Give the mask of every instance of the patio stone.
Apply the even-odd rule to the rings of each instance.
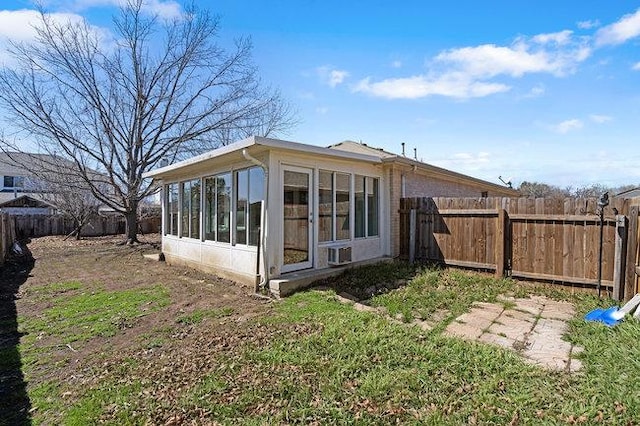
[[[449,324],[444,333],[448,335],[500,346],[513,350],[522,355],[526,362],[549,369],[570,372],[574,372],[582,369],[582,363],[570,356],[581,352],[582,348],[574,346],[561,338],[569,330],[566,321],[574,315],[575,311],[572,305],[566,302],[559,302],[538,296],[527,299],[498,298],[500,300],[515,303],[515,308],[505,309],[500,303],[475,303],[470,310]]]
[[[531,299],[516,299],[515,301],[516,305],[516,309],[520,311],[528,312],[534,316],[538,316],[542,311],[544,306],[539,300]]]
[[[510,309],[504,311],[502,316],[504,317],[508,317],[520,320],[529,322],[532,326],[535,322],[536,317],[531,314],[531,313],[518,310]]]
[[[533,324],[528,322],[502,316],[500,319],[489,327],[489,332],[496,334],[503,335],[514,340],[522,339],[526,333],[530,332]]]
[[[548,318],[562,320],[569,320],[574,316],[575,312],[571,304],[564,302],[560,302],[552,301],[546,304],[541,315],[544,318]]]
[[[482,335],[483,331],[482,329],[470,324],[461,323],[454,321],[447,326],[445,333],[451,336],[461,337],[462,338],[472,340],[479,338]]]
[[[491,333],[484,333],[477,339],[484,343],[492,344],[500,346],[507,348],[512,348],[515,342],[515,340],[511,338]]]

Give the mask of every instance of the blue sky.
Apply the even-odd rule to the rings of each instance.
[[[195,2],[221,16],[220,42],[227,43],[239,36],[251,36],[254,46],[254,58],[266,83],[276,86],[297,109],[302,123],[283,138],[323,146],[350,139],[399,153],[401,141],[406,143],[408,156],[416,147],[419,160],[498,183],[498,176],[510,177],[517,186],[522,180],[539,181],[562,186],[640,184],[640,3],[628,1],[527,1],[458,1],[454,2],[293,0],[253,1],[239,0],[203,1]],[[96,26],[108,27],[117,0],[46,0],[46,7],[52,12],[82,16]],[[0,48],[3,36],[29,38],[25,21],[32,2],[25,0],[4,0],[0,6]],[[170,0],[150,0],[149,8],[168,16],[181,12],[180,3]]]

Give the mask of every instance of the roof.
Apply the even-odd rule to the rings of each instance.
[[[403,155],[399,155],[377,148],[371,147],[363,143],[351,141],[344,141],[329,147],[332,149],[369,155],[375,155],[379,157],[383,163],[390,163],[403,164],[415,168],[429,174],[451,180],[462,181],[473,184],[509,195],[518,195],[518,191],[501,185],[480,179],[439,167],[410,158]]]
[[[16,152],[0,152],[0,175],[11,176],[24,176],[29,175],[27,166],[35,163],[34,159],[31,154]]]
[[[616,194],[615,197],[628,198],[633,198],[640,197],[640,187],[636,187],[638,188],[633,188]]]
[[[41,199],[38,194],[30,193],[27,194],[23,193],[17,193],[21,195],[10,193],[0,193],[0,208],[7,207],[40,207],[38,208],[52,207],[52,205]]]
[[[198,156],[166,166],[146,172],[142,177],[147,178],[156,178],[169,177],[179,170],[197,169],[201,164],[222,156],[240,152],[245,149],[251,149],[255,150],[260,147],[290,151],[316,155],[334,159],[342,159],[367,162],[374,164],[399,164],[408,166],[440,178],[455,181],[462,181],[466,183],[475,185],[484,189],[496,191],[503,194],[516,196],[518,192],[510,188],[415,160],[380,149],[371,147],[365,144],[352,141],[346,141],[327,147],[322,147],[300,143],[275,139],[254,136],[211,151]]]
[[[380,158],[391,158],[398,157],[398,155],[384,150],[380,148],[375,148],[363,143],[347,140],[334,145],[329,146],[329,148],[337,150],[352,152],[357,152],[362,154],[369,155],[377,156]]]
[[[75,164],[64,158],[47,154],[20,152],[4,152],[0,151],[0,175],[21,176],[30,176],[34,174],[29,171],[42,170],[46,170],[42,167],[47,167],[51,165],[58,167],[68,167],[75,168]]]
[[[166,166],[146,172],[143,176],[145,178],[154,178],[161,177],[179,169],[194,167],[213,159],[228,154],[240,152],[244,149],[250,149],[256,147],[262,147],[274,149],[278,149],[339,159],[362,161],[380,165],[383,162],[379,156],[369,154],[339,150],[300,143],[275,139],[254,136],[235,143],[210,151],[198,156]]]

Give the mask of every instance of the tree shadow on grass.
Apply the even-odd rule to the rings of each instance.
[[[23,255],[10,258],[0,269],[0,425],[31,425],[31,403],[26,390],[26,384],[22,370],[22,363],[19,348],[20,339],[22,335],[18,330],[18,317],[16,304],[20,286],[27,280],[35,262],[24,243]]]

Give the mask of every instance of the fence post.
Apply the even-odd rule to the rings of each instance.
[[[506,234],[505,230],[506,218],[506,211],[503,209],[499,209],[498,213],[496,229],[495,254],[496,264],[496,271],[495,273],[496,277],[500,278],[504,277],[505,269],[505,260],[506,244],[505,240]]]
[[[625,297],[625,283],[624,276],[626,256],[625,255],[625,251],[627,239],[627,218],[623,215],[616,215],[615,249],[614,256],[613,289],[613,299],[620,301]]]
[[[416,209],[410,209],[409,232],[409,262],[414,264],[415,258],[416,236],[416,231],[417,213]]]
[[[634,296],[636,292],[636,258],[638,247],[638,220],[639,206],[632,206],[629,211],[629,221],[627,231],[629,236],[627,245],[626,256],[626,261],[624,277],[625,285],[623,296],[623,300],[628,300]]]
[[[7,214],[3,213],[0,213],[0,245],[1,243],[0,252],[0,266],[3,266],[5,259],[7,251],[7,239],[8,241],[7,232]]]

